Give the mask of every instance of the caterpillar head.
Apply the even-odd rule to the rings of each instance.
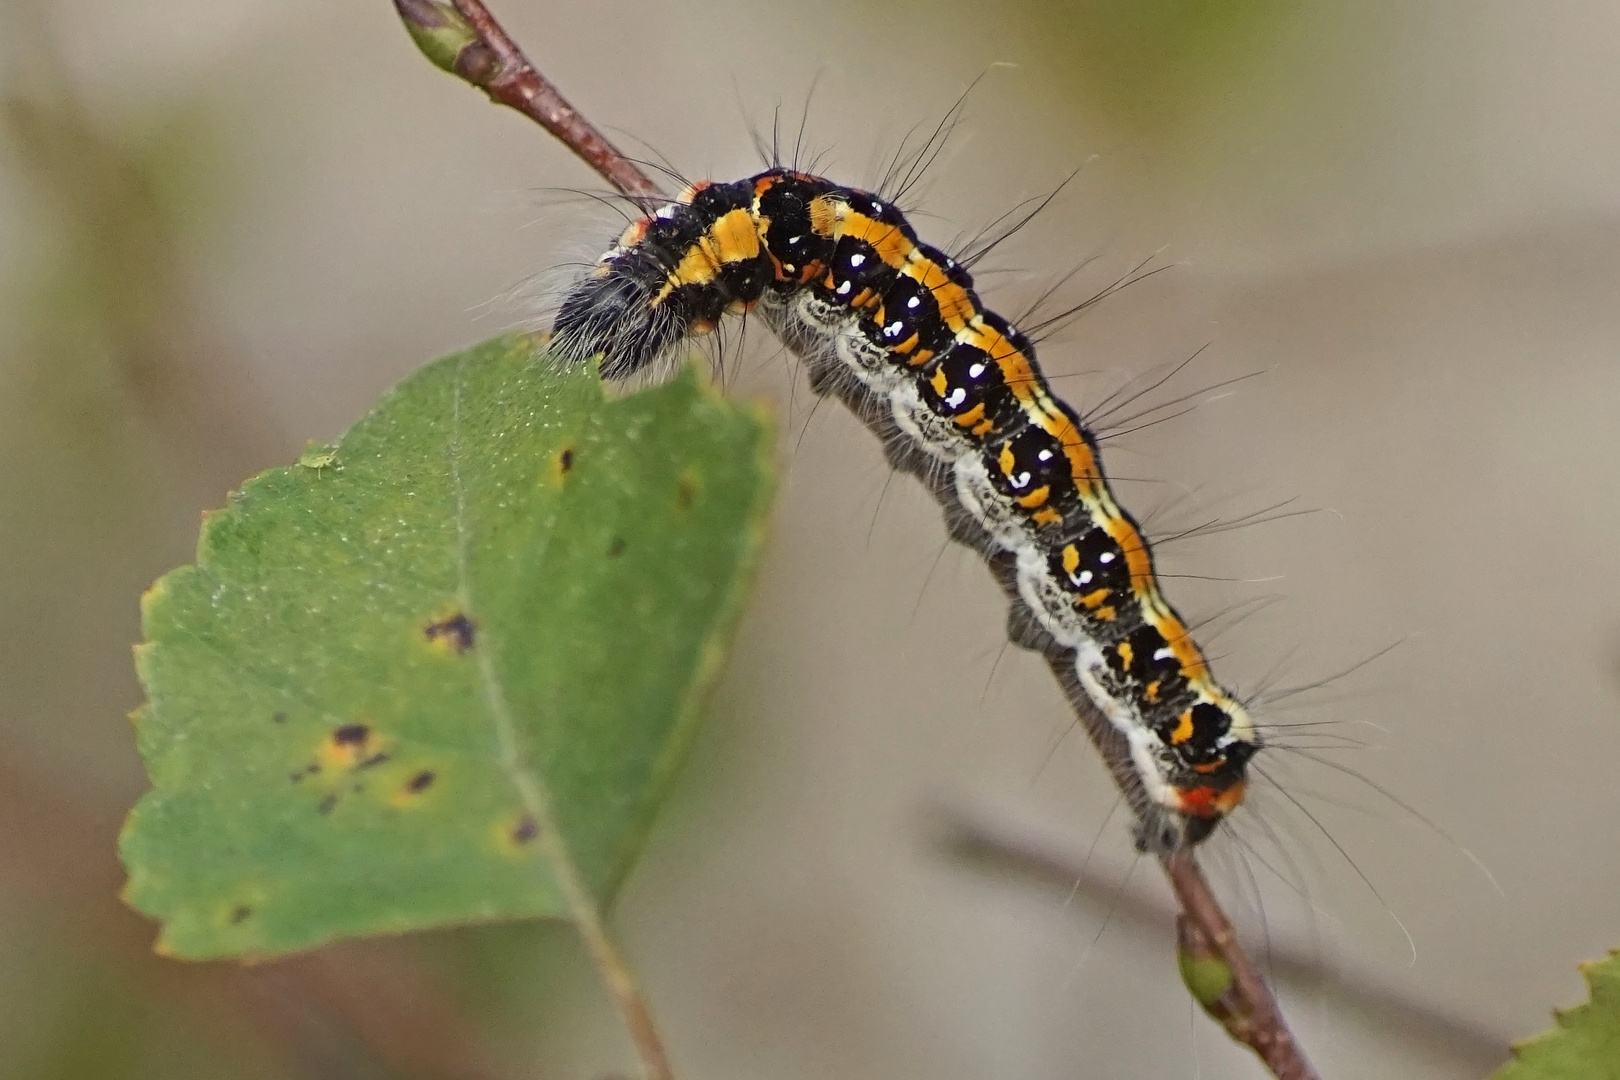
[[[1223,694],[1203,699],[1178,715],[1173,728],[1156,736],[1155,745],[1147,754],[1141,746],[1134,755],[1141,767],[1149,757],[1153,782],[1146,784],[1152,803],[1139,817],[1136,842],[1140,851],[1158,853],[1179,850],[1202,843],[1241,802],[1246,791],[1248,762],[1261,747],[1252,719],[1242,705]]]

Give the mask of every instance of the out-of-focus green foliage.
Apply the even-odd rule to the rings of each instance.
[[[1555,1012],[1556,1026],[1549,1032],[1514,1047],[1515,1059],[1493,1075],[1492,1080],[1620,1080],[1620,949],[1604,960],[1583,964],[1580,968],[1591,989],[1589,1003]]]
[[[1247,84],[1281,27],[1300,7],[1286,0],[1261,0],[1251,3],[1222,3],[1215,0],[1032,0],[1023,6],[1042,46],[1062,53],[1061,69],[1070,71],[1075,82],[1077,105],[1104,116],[1118,128],[1143,133],[1174,127],[1193,118],[1227,94]]]

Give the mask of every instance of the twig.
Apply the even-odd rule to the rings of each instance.
[[[424,53],[438,66],[486,92],[490,98],[534,120],[573,151],[621,193],[633,199],[657,199],[662,196],[658,186],[616,148],[563,97],[554,84],[542,77],[480,0],[453,0],[453,5],[434,0],[395,0],[396,9]]]
[[[1175,922],[1179,908],[1160,903],[1136,890],[1126,891],[1107,867],[1090,866],[1087,846],[1035,821],[1025,822],[980,806],[949,804],[930,811],[926,822],[941,849],[953,858],[991,872],[1014,875],[1051,888],[1057,897],[1082,897],[1097,909],[1109,911],[1112,924],[1161,931]],[[1419,1001],[1409,999],[1385,985],[1324,963],[1320,957],[1291,949],[1285,942],[1272,942],[1264,965],[1274,983],[1319,989],[1340,1002],[1364,1027],[1403,1039],[1429,1053],[1439,1050],[1459,1066],[1459,1074],[1485,1076],[1508,1060],[1510,1038]]]
[[[1250,1046],[1279,1080],[1314,1080],[1317,1075],[1285,1022],[1272,993],[1238,942],[1234,928],[1215,898],[1192,852],[1184,851],[1162,856],[1160,861],[1185,914],[1176,922],[1185,975],[1189,959],[1195,962],[1217,957],[1229,974],[1229,983],[1210,996],[1202,996],[1191,977],[1185,979],[1208,1013],[1221,1024],[1232,1038]]]
[[[479,0],[393,0],[418,46],[431,61],[541,124],[622,194],[637,201],[660,198],[660,188],[581,116],[534,67]],[[1185,913],[1189,945],[1219,959],[1231,973],[1230,990],[1221,1003],[1238,1021],[1223,1023],[1232,1037],[1252,1047],[1279,1080],[1318,1080],[1289,1030],[1272,995],[1244,951],[1190,851],[1160,860]],[[1079,718],[1119,780],[1129,772],[1129,761],[1074,679],[1072,655],[1053,646],[1041,650],[1064,686]],[[863,390],[836,385],[832,389],[887,446],[892,422]],[[956,496],[940,477],[913,471],[951,513]],[[1019,595],[1007,567],[991,560],[991,570],[1014,601]],[[633,1033],[646,1017],[644,1007],[640,1017],[624,1014]],[[611,971],[598,962],[610,985],[624,970]],[[662,1062],[643,1059],[650,1073]]]

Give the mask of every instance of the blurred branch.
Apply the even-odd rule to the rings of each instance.
[[[26,545],[11,545],[12,570],[0,583],[20,635],[56,668],[24,667],[16,640],[8,640],[8,706],[20,716],[41,709],[18,685],[93,686],[128,677],[127,625],[74,602],[82,582],[118,577],[120,614],[130,607],[124,573],[146,575],[158,541],[131,519],[157,495],[211,502],[274,454],[279,442],[251,385],[201,313],[182,226],[188,202],[165,197],[162,174],[169,164],[126,127],[107,129],[81,98],[48,34],[44,4],[22,1],[4,12],[5,79],[0,85],[0,152],[37,201],[43,266],[26,273],[31,292],[26,329],[3,345],[26,363],[24,390],[38,399],[15,406],[29,428],[4,432],[35,447],[48,435],[49,472],[26,463],[11,472],[27,474],[26,494],[51,493],[9,519]],[[151,928],[116,900],[123,878],[113,844],[133,791],[97,772],[111,757],[94,739],[104,731],[127,756],[128,730],[96,700],[97,734],[72,742],[64,726],[52,727],[53,748],[74,763],[53,769],[24,750],[25,732],[12,730],[0,762],[0,876],[67,952],[93,962],[97,976],[139,1000],[161,1001],[163,1013],[226,1044],[242,1034],[298,1076],[350,1078],[381,1073],[424,1080],[496,1080],[513,1075],[492,1062],[477,1033],[438,984],[397,942],[373,943],[257,968],[166,963],[151,956]],[[130,440],[130,416],[181,460],[156,476],[104,475],[138,458],[143,440]],[[83,444],[99,451],[83,461],[60,462],[58,446]],[[42,710],[82,710],[86,700],[69,692]]]
[[[150,926],[114,899],[123,877],[111,851],[123,800],[86,801],[84,788],[53,784],[10,759],[0,757],[0,859],[9,888],[29,890],[38,907],[51,912],[66,936],[75,944],[92,947],[111,964],[123,963],[123,977],[190,1002],[190,1009],[221,1014],[226,1028],[245,1025],[256,1030],[267,1047],[309,1075],[352,1076],[357,1049],[401,1076],[420,1080],[513,1080],[514,1074],[493,1062],[464,1016],[420,966],[398,955],[398,942],[365,943],[253,968],[222,964],[178,965],[150,956]],[[202,1024],[202,1030],[216,1030],[223,1025]]]
[[[162,158],[125,132],[108,132],[81,98],[50,39],[38,4],[21,4],[7,29],[28,39],[0,88],[0,144],[47,213],[40,216],[49,232],[48,265],[33,271],[32,326],[25,341],[11,343],[28,357],[35,389],[89,429],[108,427],[107,419],[131,412],[157,435],[166,450],[183,455],[185,475],[197,477],[211,501],[245,474],[260,468],[281,441],[236,359],[201,315],[181,228],[183,203],[162,198],[162,176],[177,146],[195,146],[198,132],[186,130]]]
[[[394,0],[397,10],[423,53],[435,64],[541,124],[625,196],[643,201],[659,197],[660,188],[610,143],[544,79],[479,0]],[[1221,1000],[1228,1018],[1217,1017],[1232,1037],[1250,1046],[1280,1080],[1316,1080],[1317,1075],[1293,1037],[1271,993],[1243,949],[1191,852],[1181,852],[1160,860],[1191,926],[1189,941],[1221,959],[1230,975],[1230,993]],[[1117,777],[1129,766],[1116,747],[1099,738],[1094,710],[1071,676],[1072,656],[1054,647],[1045,657],[1064,687],[1077,714]],[[863,391],[835,390],[882,442],[885,418],[873,411]],[[941,477],[918,476],[947,507],[956,499]],[[620,1003],[633,1034],[645,1018],[639,996],[631,1009]],[[662,1048],[655,1045],[642,1059],[652,1073],[662,1061]],[[1019,593],[993,561],[991,570],[1015,601]]]
[[[1183,916],[1177,910],[1115,885],[1087,865],[1087,851],[1066,840],[973,808],[949,807],[937,810],[929,817],[941,849],[952,857],[992,873],[1015,875],[1053,888],[1060,896],[1086,898],[1116,922],[1159,930]],[[1430,1050],[1439,1049],[1466,1067],[1470,1074],[1484,1075],[1507,1060],[1509,1039],[1422,1004],[1405,999],[1385,987],[1341,971],[1273,942],[1267,954],[1267,968],[1278,982],[1321,989],[1341,1000],[1363,1023],[1381,1033],[1392,1033]]]

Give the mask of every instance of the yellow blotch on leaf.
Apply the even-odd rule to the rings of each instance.
[[[317,749],[316,758],[322,769],[335,771],[350,770],[378,760],[378,756],[385,753],[384,740],[369,725],[362,723],[348,723],[335,728],[322,740]]]
[[[419,768],[409,773],[391,792],[388,800],[390,805],[397,809],[415,808],[423,805],[427,795],[438,787],[438,775],[435,770],[428,768]]]
[[[540,826],[533,816],[527,813],[520,813],[515,815],[497,819],[492,826],[497,849],[509,858],[526,859],[534,857],[538,850],[536,842],[540,834]]]

